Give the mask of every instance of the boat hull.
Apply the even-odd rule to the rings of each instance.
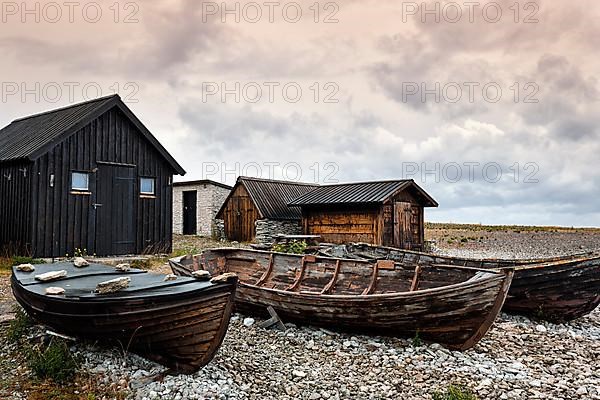
[[[224,338],[232,311],[236,284],[231,283],[199,287],[197,291],[193,289],[181,290],[182,285],[175,287],[164,286],[159,290],[138,290],[138,294],[75,297],[63,296],[49,296],[32,289],[32,285],[23,285],[14,275],[11,279],[13,293],[17,301],[33,319],[57,332],[80,338],[103,341],[118,341],[124,350],[133,352],[164,365],[177,373],[193,373],[213,359]],[[65,286],[66,282],[57,281],[50,285]],[[68,281],[69,286],[77,285],[76,278]],[[198,284],[190,279],[189,286]],[[56,265],[52,269],[63,268]],[[137,275],[131,275],[133,281]],[[109,276],[102,276],[103,281]]]
[[[600,303],[600,257],[591,253],[543,259],[512,260],[492,259],[473,259],[436,255],[387,247],[364,244],[347,245],[348,254],[371,259],[386,259],[404,263],[413,263],[421,265],[444,264],[486,269],[515,268],[514,277],[504,307],[505,311],[546,320],[557,323],[567,322],[581,317],[593,311]]]
[[[418,336],[422,339],[439,343],[451,349],[465,350],[475,345],[491,327],[501,308],[511,282],[512,271],[491,274],[485,272],[459,283],[409,292],[349,295],[323,294],[317,291],[303,290],[301,283],[296,290],[284,290],[271,288],[268,280],[261,286],[249,283],[257,280],[261,273],[244,275],[237,269],[240,281],[236,296],[236,308],[247,314],[265,314],[268,306],[272,307],[284,321],[291,321],[302,324],[321,326],[331,329],[406,337]],[[247,262],[251,258],[257,271],[264,271],[264,267],[269,264],[270,252],[243,250],[217,250],[204,251],[196,265],[175,260],[169,260],[175,274],[189,274],[199,266],[216,273],[239,268],[235,263]],[[292,264],[298,257],[277,253],[278,262]],[[336,263],[337,259],[319,259],[314,262],[320,269]],[[377,282],[382,287],[385,282]],[[310,275],[303,278],[310,279]]]

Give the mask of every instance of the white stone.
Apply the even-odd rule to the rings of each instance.
[[[243,322],[244,326],[248,327],[252,326],[255,322],[256,321],[252,318],[248,317],[246,318],[244,318]]]
[[[49,287],[45,289],[45,294],[50,295],[60,295],[65,293],[65,289],[60,287]]]
[[[174,274],[169,274],[164,277],[163,281],[172,281],[177,280],[177,276]]]
[[[61,270],[57,271],[51,271],[41,274],[35,276],[35,279],[41,281],[45,282],[54,280],[62,278],[67,276],[67,271],[65,270]]]
[[[128,263],[121,263],[114,266],[115,270],[122,272],[128,272],[131,268],[130,264]]]
[[[210,279],[211,277],[210,272],[205,270],[200,270],[196,271],[193,271],[191,276],[198,280],[204,280],[206,281]]]
[[[75,257],[73,261],[74,266],[81,268],[88,266],[89,266],[89,262],[82,257]]]
[[[16,266],[16,268],[18,271],[27,272],[31,272],[35,271],[35,267],[31,264],[29,263],[25,263],[27,264],[21,264]]]
[[[98,283],[96,287],[96,292],[100,294],[104,294],[116,292],[124,289],[128,287],[131,281],[130,277],[120,277],[114,279]]]
[[[547,328],[543,325],[536,325],[535,330],[538,332],[543,333],[547,332]]]
[[[227,272],[226,272],[211,279],[210,282],[213,283],[222,283],[232,281],[236,279],[237,279],[237,275],[235,273]]]
[[[588,391],[586,387],[584,386],[577,388],[576,394],[580,396],[589,394],[588,393]]]
[[[302,371],[298,370],[293,370],[292,373],[295,377],[303,378],[306,377],[306,373]]]

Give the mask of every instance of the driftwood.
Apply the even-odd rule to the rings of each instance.
[[[67,276],[67,271],[65,270],[59,270],[57,271],[51,271],[37,275],[36,274],[35,279],[40,281],[45,282],[56,280]]]

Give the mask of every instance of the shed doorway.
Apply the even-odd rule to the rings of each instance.
[[[420,208],[408,202],[394,202],[394,247],[413,250],[420,250],[421,248],[420,244],[422,241],[420,237],[422,218],[422,213]]]
[[[197,234],[197,191],[183,191],[183,235],[193,235]]]
[[[92,204],[95,214],[95,254],[100,255],[133,254],[135,250],[134,198],[135,194],[135,167],[129,166],[99,165],[96,177],[96,183],[95,200]]]

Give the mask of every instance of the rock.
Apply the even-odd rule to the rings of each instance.
[[[65,289],[61,287],[49,287],[45,289],[45,294],[50,295],[60,295],[65,293]]]
[[[117,271],[124,272],[128,272],[131,268],[130,264],[128,263],[121,263],[119,264],[118,264],[113,268]]]
[[[583,396],[588,394],[588,391],[586,387],[584,386],[582,386],[577,389],[576,394],[580,396]]]
[[[237,280],[237,275],[234,273],[227,272],[211,279],[210,282],[213,283],[220,283],[231,282]]]
[[[74,266],[79,268],[83,268],[84,267],[89,266],[89,262],[82,257],[75,257],[73,261]]]
[[[96,293],[102,294],[113,293],[124,289],[128,287],[131,281],[130,277],[121,277],[98,283],[96,287]]]
[[[41,274],[35,276],[35,279],[41,281],[46,282],[56,280],[67,276],[67,271],[65,270],[60,270],[58,271],[51,271]]]
[[[302,371],[298,370],[293,370],[292,373],[293,376],[297,377],[302,378],[306,377],[306,373]]]
[[[164,277],[163,281],[172,281],[177,280],[177,276],[174,274],[169,274]]]
[[[252,326],[255,322],[256,321],[252,318],[248,317],[249,318],[244,318],[243,323],[244,326],[248,327]]]
[[[25,263],[27,264],[21,264],[16,266],[16,268],[18,271],[27,272],[31,272],[35,271],[35,267],[31,264],[29,263]]]
[[[199,270],[197,271],[193,271],[191,275],[196,279],[198,280],[207,281],[211,278],[210,272],[205,270]]]
[[[538,332],[543,333],[547,332],[547,328],[543,325],[540,324],[536,325],[535,330]]]

